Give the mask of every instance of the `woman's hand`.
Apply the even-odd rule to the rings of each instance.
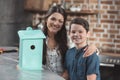
[[[69,78],[67,70],[65,70],[62,75],[62,76],[65,80],[69,80]]]
[[[83,57],[87,57],[91,55],[96,51],[97,51],[97,47],[93,44],[88,45],[84,50],[85,50],[84,56],[83,54]]]

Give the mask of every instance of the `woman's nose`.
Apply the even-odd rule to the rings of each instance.
[[[56,20],[54,23],[56,25],[60,24],[58,23],[60,22]]]

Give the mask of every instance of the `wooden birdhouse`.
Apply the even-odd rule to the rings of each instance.
[[[18,33],[20,39],[19,46],[19,65],[18,65],[21,69],[28,70],[42,70],[42,59],[43,45],[43,40],[45,37],[45,36],[41,30],[34,30],[30,27],[26,27],[28,28],[25,30],[19,30]]]

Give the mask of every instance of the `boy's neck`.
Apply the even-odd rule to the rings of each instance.
[[[86,43],[82,44],[77,44],[79,45],[75,44],[76,49],[77,48],[78,49],[82,48],[88,44]]]

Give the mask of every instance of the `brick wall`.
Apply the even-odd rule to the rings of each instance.
[[[119,0],[72,0],[74,1],[74,5],[78,5],[87,6],[87,9],[100,10],[100,13],[96,15],[86,15],[88,16],[79,15],[75,16],[77,15],[68,15],[67,25],[68,23],[69,25],[70,20],[75,17],[83,17],[87,19],[89,21],[90,25],[91,37],[89,39],[89,43],[91,43],[95,44],[102,53],[107,52],[111,53],[115,53],[120,54],[120,2]],[[71,3],[71,0],[65,0],[66,2],[67,7],[68,7],[68,2],[69,3]],[[60,0],[53,0],[53,3],[56,3]],[[99,3],[101,4],[99,5],[98,3]],[[99,2],[97,1],[101,1]],[[70,8],[68,8],[66,8],[68,9]]]
[[[115,53],[120,54],[120,1],[118,0],[100,0],[100,13],[98,17],[98,15],[94,15],[82,16],[88,19],[90,24],[90,29],[92,33],[90,38],[89,39],[89,43],[94,43],[99,49],[102,53],[107,52],[111,53]],[[92,4],[92,9],[99,9],[98,0],[89,0],[89,3],[88,0],[84,0],[82,4],[87,4],[91,7]],[[68,20],[69,20],[68,22],[74,17],[76,16],[68,16]],[[73,2],[77,5],[79,1],[81,2],[81,0],[76,0],[75,1]],[[74,2],[76,1],[78,2],[76,3]],[[81,17],[80,15],[79,17]]]
[[[90,26],[92,27],[93,35],[90,39],[91,41],[92,42],[96,44],[103,52],[107,52],[118,53],[120,54],[120,1],[118,0],[101,0],[100,10],[102,10],[102,13],[100,15],[100,22],[99,26]],[[94,23],[98,24],[96,22],[92,22],[92,24],[96,24]],[[91,19],[92,21],[92,18]]]

